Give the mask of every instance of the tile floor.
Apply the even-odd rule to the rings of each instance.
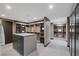
[[[52,40],[50,40],[50,44],[46,47],[42,46],[44,45],[40,43],[37,43],[37,50],[31,53],[29,56],[70,56],[69,52],[69,48],[66,46],[66,42],[65,39],[61,38],[55,38]],[[9,45],[4,46],[2,50],[2,55],[5,56],[21,56],[15,49],[14,51],[12,44],[7,44]]]

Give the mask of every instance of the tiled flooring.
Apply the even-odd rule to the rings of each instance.
[[[2,56],[20,56],[20,55],[17,51],[13,49],[13,47],[12,43],[7,45],[2,47]]]
[[[1,54],[1,45],[0,47],[0,56]]]
[[[70,56],[69,52],[69,48],[66,46],[66,42],[65,39],[61,38],[55,38],[52,40],[50,40],[50,44],[46,47],[42,46],[44,45],[40,43],[37,43],[37,51],[32,52],[29,56]],[[7,44],[9,45],[4,46],[2,50],[3,51],[2,55],[5,56],[19,56],[21,55],[12,48],[12,44]]]

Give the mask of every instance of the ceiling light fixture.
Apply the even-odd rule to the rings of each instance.
[[[53,5],[49,5],[49,8],[52,9],[53,7]]]
[[[37,19],[35,16],[33,19]]]
[[[6,4],[6,8],[10,10],[11,8],[11,6],[7,5]]]

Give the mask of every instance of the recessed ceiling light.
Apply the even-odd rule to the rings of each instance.
[[[52,9],[53,7],[53,5],[49,5],[49,8]]]
[[[33,19],[37,19],[35,16]]]
[[[57,30],[60,32],[63,30],[59,29]]]
[[[2,17],[6,15],[5,14],[1,14]]]
[[[11,6],[7,5],[6,4],[6,8],[10,10],[11,8]]]

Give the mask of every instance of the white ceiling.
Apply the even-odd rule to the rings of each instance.
[[[24,3],[26,4],[22,3],[18,3],[14,4],[16,3],[13,3],[9,4],[11,3],[7,4],[1,4],[0,2],[0,16],[1,18],[1,14],[5,14],[6,15],[2,18],[7,18],[15,20],[17,20],[25,22],[30,22],[43,19],[44,16],[48,17],[52,22],[55,21],[53,22],[57,22],[58,19],[59,18],[62,20],[58,21],[59,23],[60,22],[64,19],[61,19],[62,17],[66,17],[70,15],[72,7],[73,7],[73,4],[71,3],[54,3],[51,5],[55,6],[51,9],[50,9],[47,7],[51,4],[47,3]],[[6,5],[12,6],[10,7],[13,9],[10,10],[6,9]],[[35,17],[38,19],[33,19]]]

